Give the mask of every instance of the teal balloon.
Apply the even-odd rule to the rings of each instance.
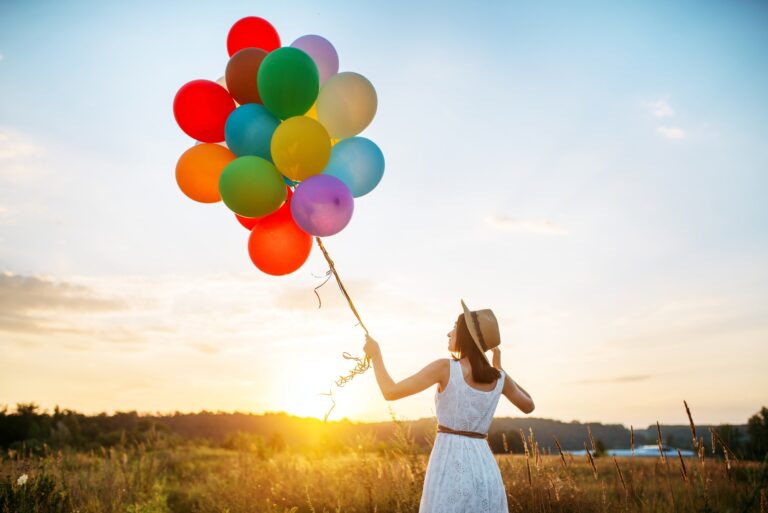
[[[381,180],[384,172],[385,164],[383,153],[375,143],[365,137],[352,137],[340,141],[333,146],[330,160],[323,173],[335,176],[345,183],[355,197],[363,196],[375,188]]]
[[[225,125],[225,138],[228,148],[237,156],[257,156],[271,161],[271,138],[280,121],[261,104],[244,104],[233,111],[229,116]]]
[[[271,162],[260,157],[252,156],[243,156],[235,159],[228,164],[222,172],[219,181],[219,191],[223,201],[230,210],[244,217],[262,217],[275,211],[285,202],[287,193],[282,176]]]
[[[264,106],[277,117],[283,120],[293,116],[302,115],[308,111],[317,98],[319,90],[319,74],[317,66],[311,57],[303,51],[293,47],[283,47],[270,52],[263,60],[258,70],[257,79],[258,90]]]

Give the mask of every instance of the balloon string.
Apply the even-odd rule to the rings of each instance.
[[[324,281],[314,288],[313,290],[318,300],[318,309],[320,309],[322,305],[321,297],[317,291],[328,282],[332,274],[330,270],[326,272],[326,273]],[[323,276],[317,276],[313,274],[316,278],[320,278]]]
[[[320,237],[315,237],[316,242],[329,265],[329,272],[333,274],[340,289],[347,301],[350,308],[357,319],[359,324],[368,336],[369,333],[348,293],[341,280],[337,272],[333,261],[330,257],[321,240]],[[343,387],[357,375],[362,374],[370,368],[370,361],[368,357],[356,357],[346,352],[341,355],[345,359],[355,361],[355,367],[345,375],[341,376],[335,381],[337,387]]]

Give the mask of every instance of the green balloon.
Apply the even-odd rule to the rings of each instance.
[[[219,180],[219,191],[223,201],[230,210],[244,217],[261,217],[271,213],[278,209],[286,199],[287,194],[286,187],[281,175],[272,163],[260,157],[252,156],[244,156],[232,160],[223,170]]]
[[[317,66],[311,57],[303,51],[292,47],[283,47],[270,52],[264,59],[259,68],[257,76],[257,84],[260,96],[265,107],[277,117],[281,119],[286,119],[293,116],[302,115],[308,111],[317,98],[319,90],[319,74]]]

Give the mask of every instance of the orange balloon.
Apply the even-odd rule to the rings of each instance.
[[[302,266],[309,256],[312,246],[312,236],[301,230],[290,215],[270,215],[259,222],[252,230],[248,243],[248,249],[251,259],[258,269],[265,273],[276,276],[284,275],[294,272]]]
[[[179,159],[176,168],[176,181],[183,193],[193,200],[204,203],[214,203],[221,200],[219,189],[219,178],[225,166],[237,157],[230,150],[218,144],[212,143],[203,143],[194,146],[185,151]]]

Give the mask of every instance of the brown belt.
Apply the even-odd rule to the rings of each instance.
[[[439,432],[458,435],[464,436],[472,438],[483,439],[487,439],[488,436],[487,433],[479,433],[475,432],[467,431],[454,430],[445,426],[437,424],[437,431]]]

